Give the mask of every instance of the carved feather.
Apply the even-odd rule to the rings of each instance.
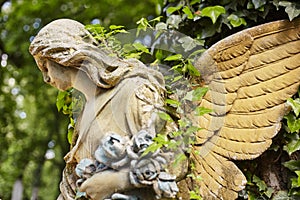
[[[245,30],[226,38],[212,46],[196,61],[195,66],[201,73],[209,89],[199,106],[214,109],[212,113],[196,118],[197,122],[203,129],[197,133],[197,141],[191,156],[195,163],[196,171],[204,180],[196,182],[204,199],[232,199],[237,198],[237,192],[243,189],[246,182],[244,175],[231,160],[238,160],[253,159],[259,156],[271,145],[272,139],[278,132],[281,126],[281,120],[287,109],[285,105],[286,100],[298,91],[300,81],[300,19],[292,21],[278,21],[265,24]]]

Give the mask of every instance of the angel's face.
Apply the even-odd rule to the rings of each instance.
[[[36,61],[40,70],[41,70],[45,82],[63,91],[73,87],[73,77],[76,76],[77,70],[70,67],[65,67],[53,61],[46,59],[44,59],[36,58]]]

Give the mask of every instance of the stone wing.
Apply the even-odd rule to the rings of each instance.
[[[271,145],[272,139],[278,132],[281,126],[281,120],[287,109],[285,105],[286,100],[298,91],[300,80],[300,19],[292,21],[278,21],[265,24],[242,31],[220,41],[207,50],[195,63],[196,68],[200,71],[209,90],[199,105],[215,110],[211,113],[200,117],[193,117],[203,130],[198,132],[192,155],[196,171],[204,180],[197,182],[204,199],[232,199],[237,198],[237,192],[244,188],[246,180],[242,173],[231,160],[238,160],[253,159],[259,156]]]

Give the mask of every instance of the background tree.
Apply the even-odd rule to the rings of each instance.
[[[293,19],[300,14],[300,6],[297,0],[292,1],[268,0],[241,0],[237,1],[223,0],[219,1],[207,0],[155,0],[141,1],[135,0],[127,1],[123,0],[113,1],[106,0],[58,1],[43,1],[39,0],[25,1],[1,1],[0,25],[1,29],[0,52],[1,57],[0,92],[0,199],[10,199],[12,188],[16,180],[22,180],[24,187],[23,199],[54,199],[58,194],[58,185],[64,165],[63,157],[70,147],[67,141],[67,128],[68,120],[57,112],[55,104],[57,91],[43,83],[41,75],[28,51],[28,47],[30,42],[39,29],[51,21],[58,18],[72,18],[85,24],[98,23],[106,27],[112,24],[119,25],[124,25],[126,29],[135,28],[142,29],[146,27],[158,30],[166,28],[176,30],[197,40],[199,44],[206,48],[225,37],[248,27],[280,19]],[[299,94],[289,101],[293,111],[283,119],[283,128],[278,136],[274,140],[272,147],[260,157],[252,161],[237,162],[247,176],[248,182],[246,190],[241,193],[241,199],[267,199],[299,195],[300,185],[300,164],[299,157],[300,141],[299,136],[300,122],[299,118],[300,106]],[[191,72],[190,68],[179,60],[168,62],[163,61],[171,53],[156,51],[151,55],[142,53],[139,59],[171,65],[180,64],[179,70],[183,72]],[[190,48],[189,41],[183,41],[182,48]],[[162,16],[158,20],[150,22],[148,21],[158,16]],[[68,104],[70,99],[64,99],[63,103]],[[269,179],[270,175],[276,178]],[[139,20],[138,24],[134,23]]]
[[[105,26],[112,24],[122,24],[128,27],[134,27],[137,20],[142,17],[150,17],[155,14],[155,4],[151,1],[142,1],[135,0],[131,1],[87,0],[78,1],[74,0],[63,1],[55,0],[48,1],[40,0],[31,0],[25,1],[13,0],[11,1],[1,1],[0,28],[1,35],[0,46],[0,114],[0,199],[10,199],[13,186],[16,180],[22,180],[24,190],[22,199],[55,199],[58,194],[58,188],[62,170],[65,164],[63,158],[69,148],[66,134],[67,132],[68,119],[58,112],[55,104],[57,91],[43,82],[41,74],[28,50],[30,42],[39,29],[51,21],[60,18],[72,18],[85,24],[100,23]]]

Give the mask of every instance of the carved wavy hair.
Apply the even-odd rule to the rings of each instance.
[[[50,23],[43,28],[41,30],[34,39],[31,44],[29,50],[32,55],[36,58],[43,59],[49,59],[63,66],[70,67],[74,67],[85,72],[96,85],[103,88],[110,88],[116,85],[124,77],[126,73],[132,70],[133,66],[139,65],[141,67],[145,67],[142,63],[137,60],[129,60],[121,59],[115,56],[111,56],[111,52],[107,50],[99,48],[98,43],[84,27],[85,26],[76,21],[68,19],[60,19]],[[156,81],[162,78],[160,77],[155,77]],[[141,73],[140,75],[146,75]]]

